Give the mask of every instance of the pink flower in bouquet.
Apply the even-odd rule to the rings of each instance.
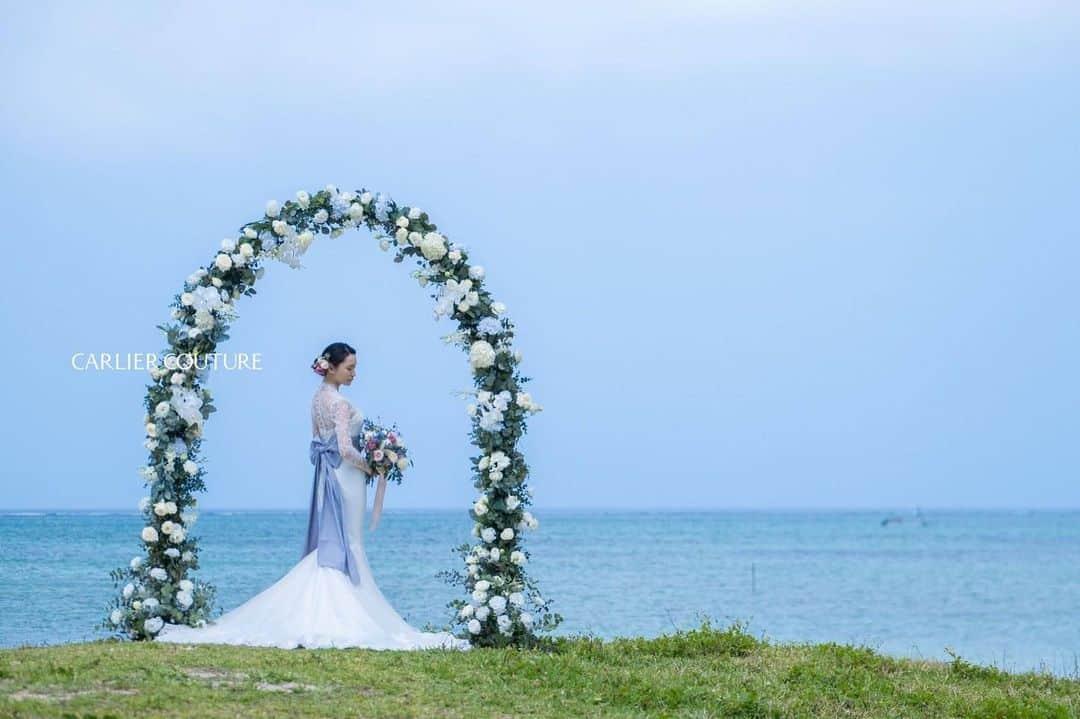
[[[378,449],[373,452],[373,457],[376,462],[379,462],[383,460],[384,456],[383,450]]]
[[[397,440],[397,435],[393,432],[389,432],[387,438],[391,444],[396,444]]]
[[[368,450],[375,450],[377,446],[377,442],[373,439],[369,439],[365,445]]]

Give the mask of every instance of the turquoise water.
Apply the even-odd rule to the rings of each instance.
[[[1016,671],[1039,670],[1080,677],[1080,511],[927,511],[925,527],[912,522],[881,526],[885,511],[818,511],[612,512],[536,510],[542,526],[526,540],[533,557],[530,570],[565,621],[556,634],[655,635],[697,627],[704,616],[721,625],[743,619],[753,634],[779,641],[862,643],[892,655],[949,660],[945,646],[971,661]],[[141,518],[135,513],[0,513],[0,646],[78,641],[103,636],[94,626],[113,591],[108,572],[138,554]],[[459,564],[450,547],[468,540],[470,522],[464,511],[390,511],[368,537],[368,556],[381,590],[414,627],[447,620],[446,603],[460,592],[434,575]],[[299,558],[307,515],[300,512],[205,512],[194,529],[202,539],[204,566],[199,574],[219,586],[219,606],[230,609],[280,577]]]

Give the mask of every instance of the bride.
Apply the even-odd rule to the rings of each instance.
[[[363,531],[366,507],[366,480],[372,469],[350,440],[364,418],[339,391],[341,386],[353,382],[357,362],[354,348],[340,341],[329,345],[311,367],[324,378],[313,398],[311,458],[315,468],[304,557],[277,582],[214,621],[200,627],[166,624],[156,641],[183,643],[215,643],[281,647],[361,647],[375,649],[469,649],[471,643],[448,632],[423,632],[412,627],[392,607],[376,585],[365,554]],[[370,530],[376,528],[386,479],[381,473]]]

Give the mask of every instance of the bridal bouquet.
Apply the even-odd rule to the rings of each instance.
[[[352,439],[354,446],[358,449],[376,473],[381,468],[388,481],[402,483],[404,469],[413,464],[407,454],[407,449],[395,424],[387,428],[369,419],[364,419],[358,433]],[[368,477],[368,484],[374,483],[374,475]]]

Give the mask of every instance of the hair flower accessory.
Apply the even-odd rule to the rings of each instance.
[[[312,363],[312,368],[315,373],[321,376],[325,376],[330,366],[328,355],[324,352]]]

